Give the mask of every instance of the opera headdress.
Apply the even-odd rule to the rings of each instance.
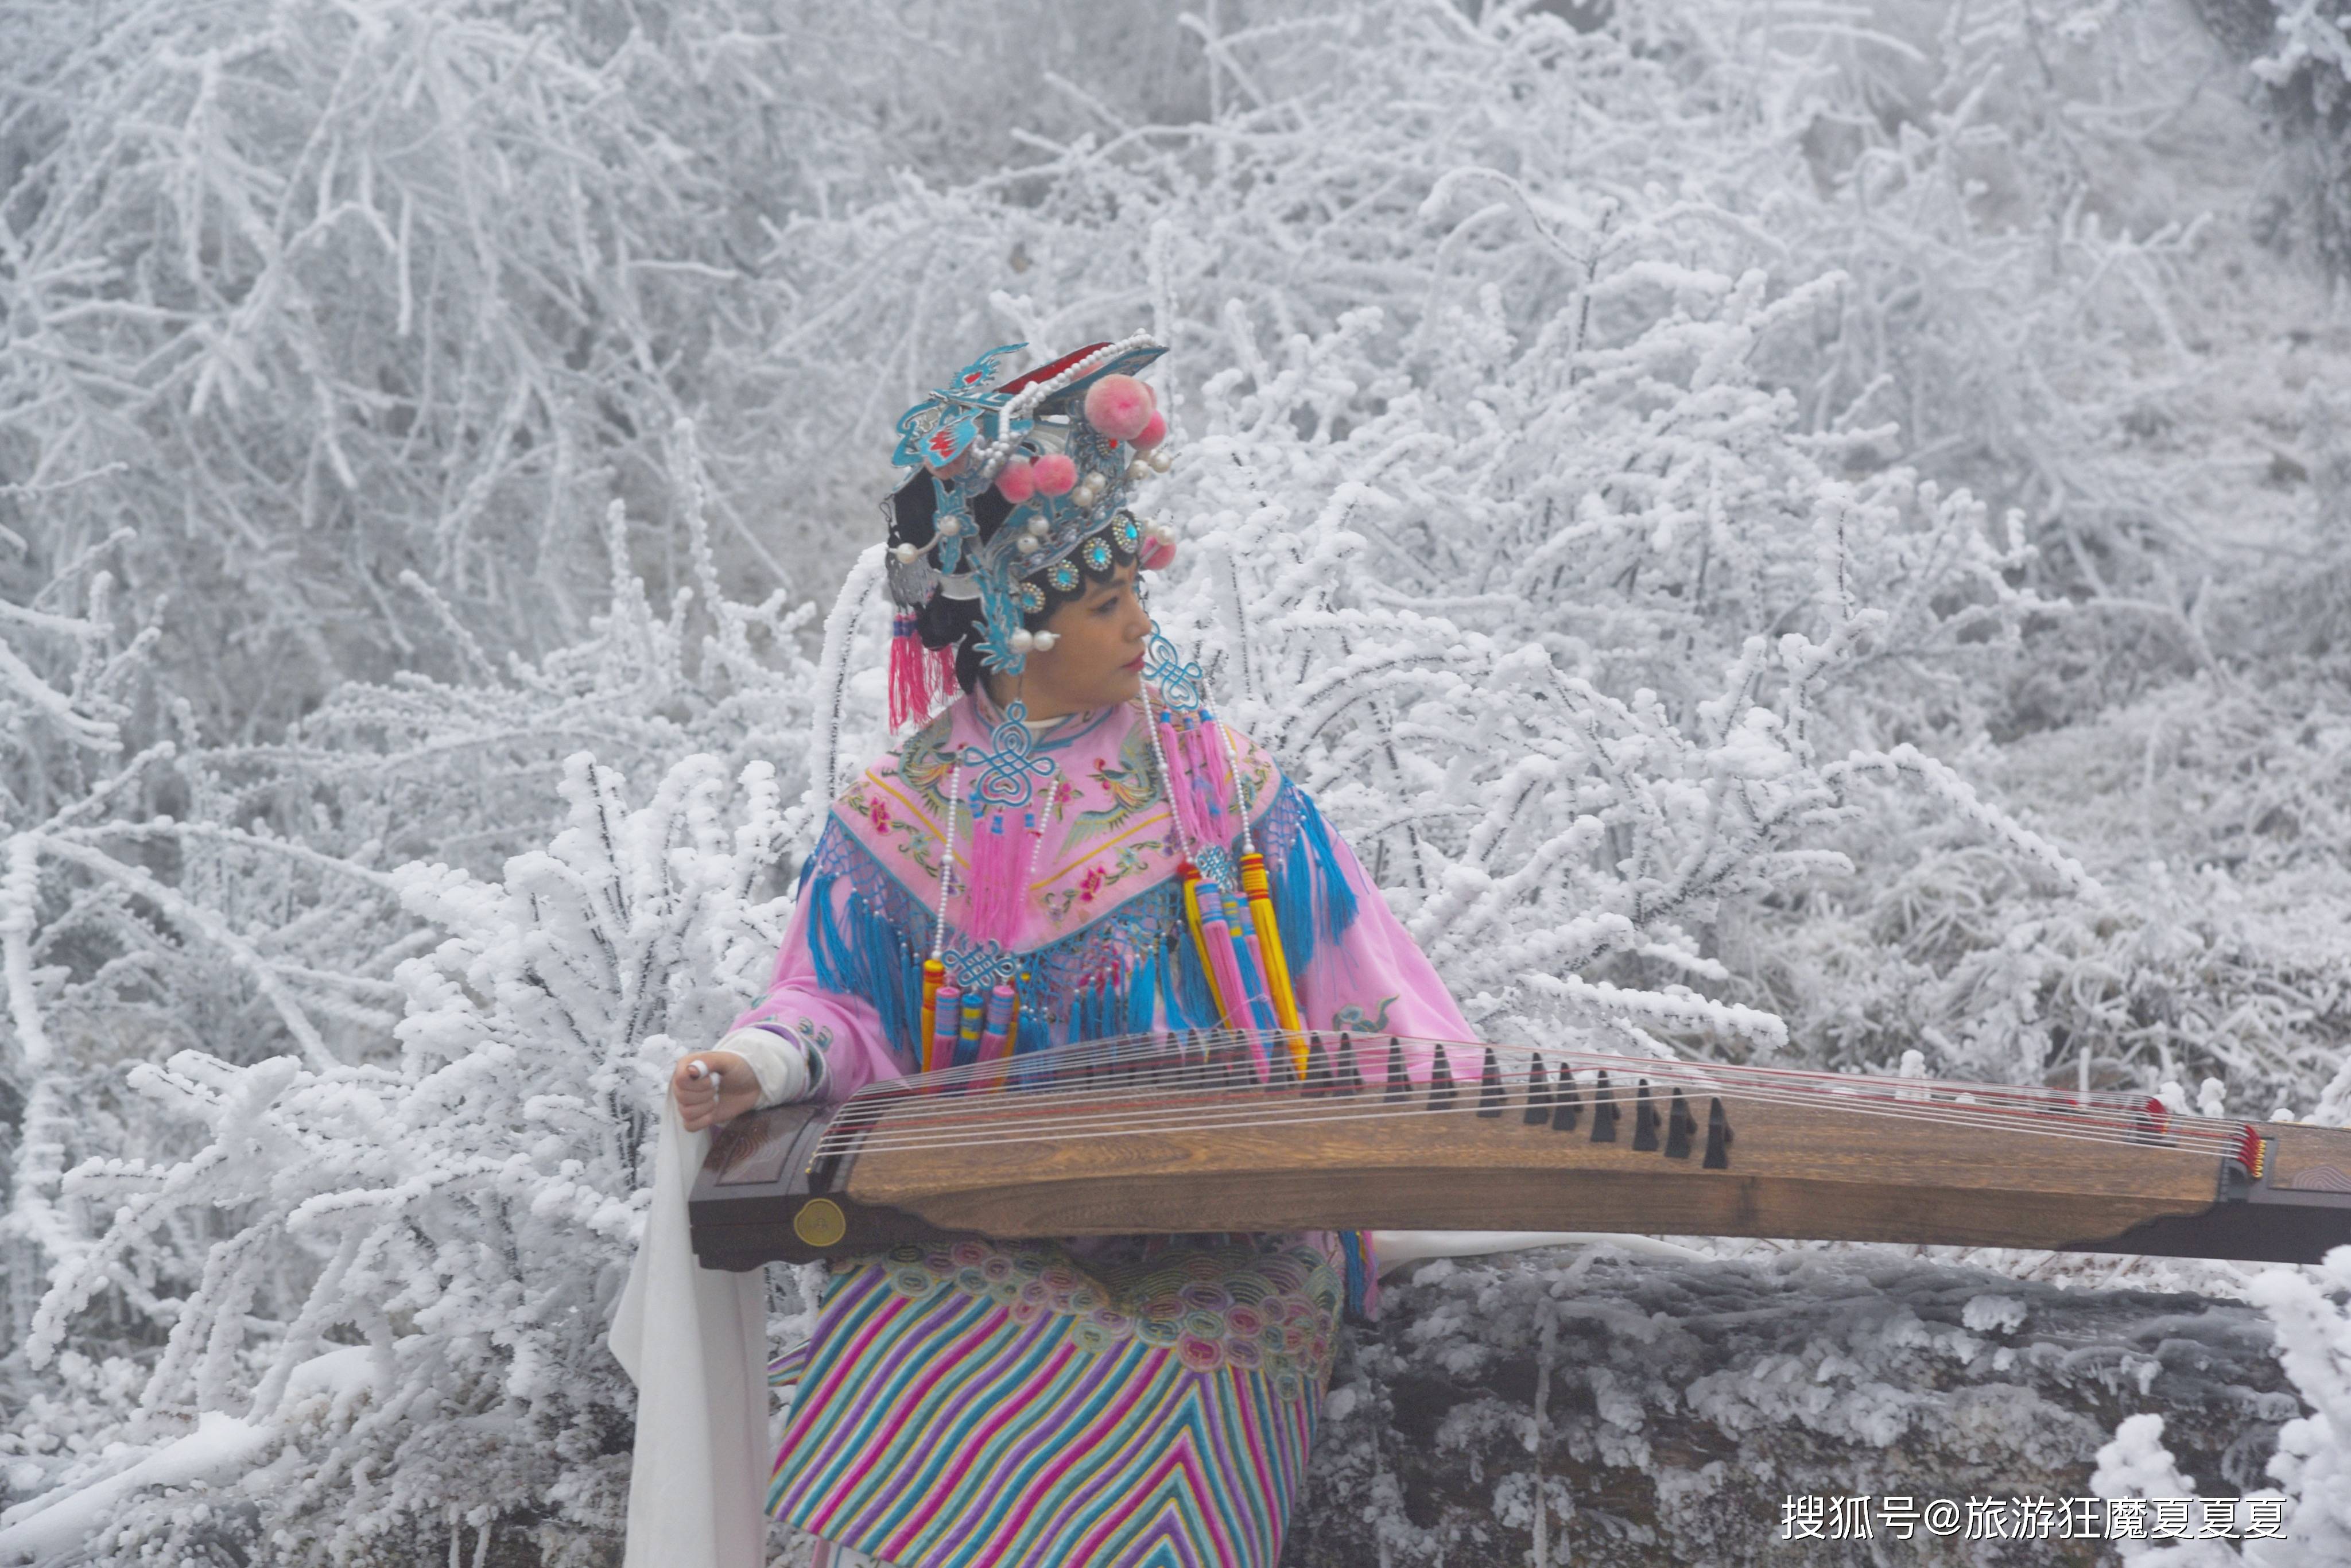
[[[1155,570],[1174,558],[1174,535],[1162,525],[1139,521],[1123,505],[1135,484],[1169,466],[1165,421],[1151,389],[1135,375],[1165,351],[1162,344],[1140,332],[1115,342],[1095,343],[994,387],[998,363],[1026,344],[993,348],[900,417],[894,465],[916,471],[889,502],[888,576],[897,615],[892,652],[892,723],[924,713],[952,676],[952,650],[925,646],[916,623],[935,596],[969,603],[978,615],[980,660],[987,671],[1016,674],[1030,651],[1050,648],[1054,636],[1025,623],[1128,559]]]

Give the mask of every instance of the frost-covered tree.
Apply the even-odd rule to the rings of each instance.
[[[532,1531],[548,1561],[589,1559],[615,1516],[614,1454],[626,1455],[627,1385],[601,1349],[602,1324],[633,1239],[649,1114],[677,1040],[706,1040],[731,1017],[779,937],[789,856],[811,810],[798,767],[815,671],[791,659],[756,664],[744,653],[754,628],[788,649],[788,623],[730,603],[696,659],[682,663],[678,626],[623,594],[592,643],[473,694],[346,689],[320,737],[284,748],[269,787],[224,788],[204,769],[197,819],[110,820],[18,833],[25,929],[36,946],[105,936],[133,951],[85,977],[54,967],[14,1019],[19,1053],[37,1030],[147,1022],[145,1036],[81,1047],[64,1071],[36,1071],[10,1216],[18,1379],[47,1374],[15,1421],[17,1492],[61,1479],[71,1496],[5,1540],[44,1551],[72,1543],[102,1516],[126,1561],[269,1542],[290,1561],[337,1561],[444,1528]],[[444,862],[379,871],[380,837],[332,855],[268,831],[289,794],[316,804],[315,841],[486,795],[493,821],[538,773],[533,753],[574,740],[584,712],[648,696],[651,799],[632,808],[623,772],[574,755],[561,771],[562,831],[486,880]],[[209,984],[223,1009],[274,1008],[274,1026],[242,1035],[156,1004],[197,1001]],[[246,1477],[237,1488],[158,1497],[144,1511],[113,1506],[164,1475],[183,1485]],[[765,754],[732,776],[692,738],[718,733]],[[184,874],[165,883],[137,859],[162,845]],[[259,810],[252,828],[233,831],[217,815]]]
[[[204,1130],[188,1158],[92,1160],[68,1178],[67,1194],[113,1210],[105,1232],[57,1270],[26,1349],[39,1367],[93,1296],[123,1289],[169,1241],[225,1210],[237,1222],[207,1249],[131,1409],[124,1436],[152,1445],[139,1463],[207,1490],[123,1511],[110,1458],[79,1477],[78,1498],[30,1520],[20,1539],[42,1549],[100,1523],[127,1561],[236,1539],[285,1562],[343,1561],[462,1523],[478,1539],[519,1513],[547,1561],[592,1561],[596,1534],[615,1530],[624,1486],[629,1390],[601,1345],[601,1330],[626,1268],[646,1179],[641,1170],[648,1115],[678,1044],[719,1031],[778,936],[783,912],[761,875],[789,834],[774,769],[753,765],[736,821],[721,816],[726,782],[709,758],[689,758],[632,810],[616,777],[580,758],[566,771],[567,823],[546,849],[513,858],[496,883],[442,866],[410,865],[392,879],[404,906],[443,938],[396,972],[404,1008],[396,1061],[350,1065],[281,1056],[241,1067],[193,1050],[132,1071],[131,1089]]]
[[[1221,652],[1212,664],[1236,715],[1300,770],[1406,908],[1416,936],[1458,990],[1512,1031],[1628,1009],[1673,1032],[1721,1030],[1716,1049],[1778,1045],[1779,1020],[1702,998],[1688,983],[1726,980],[1710,933],[1726,901],[1801,883],[1825,860],[1849,796],[1906,774],[2047,880],[2081,885],[2078,866],[1983,802],[1947,768],[1909,746],[1855,747],[1873,728],[1871,687],[1906,664],[1999,659],[2018,600],[2001,574],[2021,553],[1964,494],[1946,498],[1898,471],[1857,487],[1823,472],[1787,404],[1736,370],[1754,345],[1811,305],[1802,293],[1767,308],[1759,274],[1737,283],[1688,270],[1688,287],[1719,302],[1562,362],[1541,337],[1519,352],[1468,312],[1441,328],[1453,342],[1484,340],[1494,356],[1440,400],[1383,362],[1377,317],[1349,316],[1325,341],[1294,337],[1276,360],[1260,355],[1236,311],[1237,366],[1205,388],[1207,419],[1169,504],[1200,520],[1199,562],[1162,621]],[[1664,988],[1635,998],[1609,976],[1656,977]],[[1285,492],[1318,497],[1312,515],[1293,513]]]
[[[397,8],[22,5],[0,74],[0,1150],[8,1159],[0,1255],[0,1545],[57,1563],[598,1561],[617,1514],[630,1395],[601,1348],[664,1058],[708,1038],[752,987],[832,784],[882,741],[872,507],[896,411],[980,345],[1027,337],[1040,354],[1143,325],[1162,335],[1178,466],[1148,502],[1186,541],[1154,606],[1234,718],[1318,792],[1489,1032],[1601,1031],[1634,1049],[2141,1088],[2210,1108],[2347,1120],[2343,530],[2351,345],[2257,213],[2266,77],[2318,68],[2327,20],[2305,5],[2252,47],[2215,43],[2183,0],[2024,5],[1473,5],[1404,0],[520,7],[454,3]],[[1531,1549],[1567,1457],[1588,1486],[1630,1477],[1669,1531],[1699,1521],[1704,1487],[1641,1437],[1650,1405],[1792,1474],[1862,1474],[1932,1380],[2011,1348],[2017,1302],[1896,1252],[1782,1263],[1750,1253],[1651,1284],[1569,1259],[1426,1281],[1365,1360],[1317,1496],[1371,1487],[1374,1534],[1401,1563],[1468,1542],[1367,1471],[1432,1376],[1465,1385],[1448,1463],[1536,1453],[1481,1493],[1485,1531]],[[2111,1431],[2113,1487],[2273,1480],[2316,1531],[2337,1469],[2332,1280],[2164,1265],[2164,1285],[2259,1301],[2286,1354],[2190,1424],[2191,1377],[2082,1378],[2056,1354],[2019,1363],[2085,1473]],[[1677,1339],[1680,1385],[1568,1383],[1580,1333],[1546,1301],[1583,1299],[1593,1323],[1785,1288],[1818,1306],[1748,1338]],[[1880,1271],[1933,1328],[1869,1339],[1855,1373],[1899,1409],[1874,1427],[1809,1405],[1859,1321],[1837,1304]],[[2147,1279],[2137,1264],[1990,1256],[1977,1264],[2093,1285]],[[2120,1290],[2087,1293],[2109,1348],[2172,1311]],[[2310,1409],[2262,1473],[2281,1371]],[[2260,1356],[2247,1312],[2217,1309],[2228,1356]]]
[[[632,556],[666,589],[691,577],[666,476],[673,423],[695,416],[721,483],[707,497],[711,526],[731,574],[807,595],[839,564],[831,510],[862,487],[863,461],[810,439],[835,385],[794,381],[795,344],[819,348],[826,310],[807,306],[794,227],[886,195],[907,162],[935,177],[973,178],[1008,148],[1009,131],[977,131],[1004,72],[1076,64],[1134,32],[1152,6],[1099,5],[1065,38],[1046,6],[855,8],[800,0],[658,10],[445,0],[413,6],[130,5],[107,11],[39,0],[13,7],[0,79],[0,516],[51,570],[129,526],[125,574],[141,601],[173,594],[168,652],[186,695],[222,736],[260,740],[314,706],[339,679],[413,669],[456,676],[471,655],[413,572],[490,649],[534,657],[580,638],[602,596],[602,517],[613,498],[632,507]],[[1189,56],[1162,49],[1134,67],[1143,99],[1180,110]],[[37,494],[37,528],[6,515]]]

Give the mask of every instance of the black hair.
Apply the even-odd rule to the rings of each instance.
[[[915,613],[915,630],[926,648],[955,648],[955,673],[959,688],[967,694],[978,688],[983,673],[984,621],[980,602],[935,593]],[[929,473],[918,469],[893,496],[889,504],[888,544],[928,548],[935,534],[936,491]],[[1106,565],[1099,570],[1087,562],[1083,549],[1069,559],[1079,573],[1076,586],[1059,591],[1043,576],[1024,580],[1042,594],[1042,604],[1023,613],[1022,625],[1032,631],[1041,628],[1060,608],[1115,580],[1118,570],[1136,561],[1136,554],[1119,550],[1115,532]],[[1004,527],[1014,508],[992,486],[969,500],[968,511],[981,542],[989,541]]]

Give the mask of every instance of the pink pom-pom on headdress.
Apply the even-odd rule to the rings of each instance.
[[[1066,494],[1075,486],[1077,476],[1075,464],[1066,454],[1054,453],[1037,458],[1030,465],[1030,473],[1036,492],[1056,497]]]
[[[1087,390],[1083,402],[1084,418],[1094,429],[1113,441],[1130,441],[1148,424],[1155,411],[1155,401],[1148,387],[1134,377],[1120,374],[1104,375]]]
[[[1147,423],[1134,438],[1133,444],[1139,451],[1154,450],[1163,443],[1166,435],[1167,424],[1164,413],[1155,410]]]
[[[1171,565],[1176,554],[1175,542],[1156,535],[1146,537],[1139,553],[1139,563],[1142,570],[1161,570]]]
[[[1031,465],[1028,460],[1016,458],[1007,463],[997,477],[996,487],[1007,502],[1017,506],[1029,499],[1035,489],[1035,481]]]

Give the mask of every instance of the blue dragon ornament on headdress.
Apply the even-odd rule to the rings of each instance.
[[[1026,344],[1004,345],[986,353],[901,416],[893,464],[927,474],[936,500],[928,541],[899,539],[887,560],[893,598],[903,613],[918,610],[935,594],[978,603],[984,667],[1005,674],[1019,673],[1029,652],[1052,646],[1052,633],[1026,629],[1023,617],[1044,609],[1047,586],[1064,593],[1076,591],[1084,567],[1100,576],[1121,558],[1155,568],[1173,555],[1173,533],[1138,521],[1123,506],[1136,483],[1168,467],[1165,423],[1151,390],[1134,376],[1165,352],[1164,345],[1141,333],[1115,342],[1096,343],[994,388],[998,363]],[[985,539],[972,505],[992,487],[1010,510]]]

